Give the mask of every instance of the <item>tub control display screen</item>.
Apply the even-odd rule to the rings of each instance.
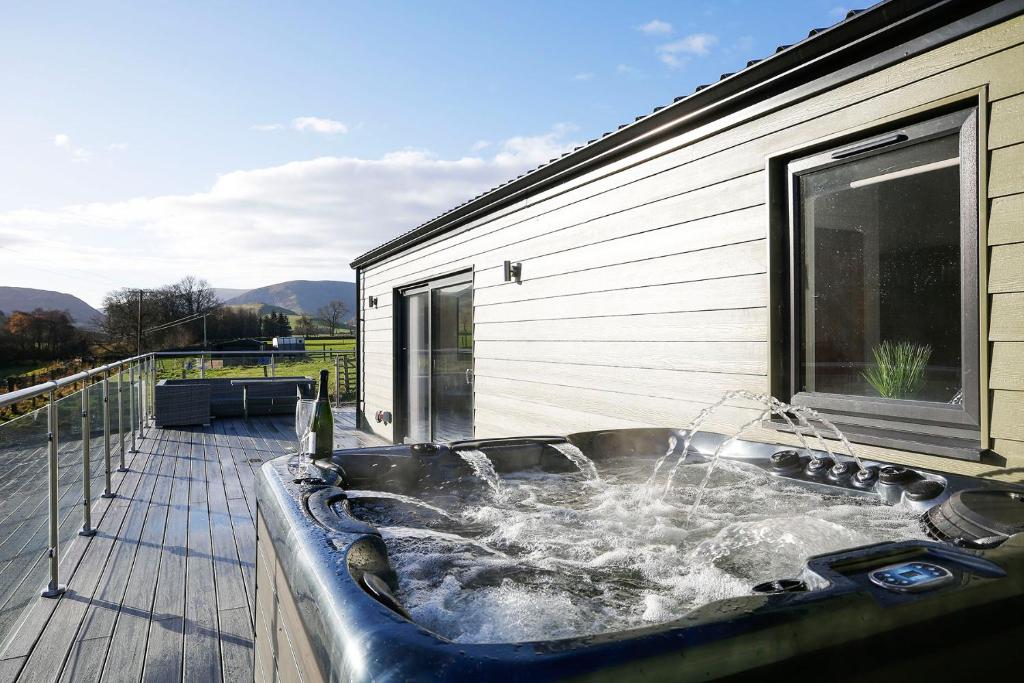
[[[869,575],[870,581],[888,590],[899,592],[918,592],[934,589],[953,581],[954,577],[952,573],[944,567],[928,562],[915,561],[895,564],[872,571]]]

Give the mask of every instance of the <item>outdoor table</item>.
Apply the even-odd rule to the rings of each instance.
[[[239,379],[231,380],[232,386],[241,386],[243,393],[243,409],[244,419],[248,421],[248,388],[252,385],[280,384],[287,383],[295,383],[295,378],[283,378],[279,379],[273,378],[255,378],[251,379]]]

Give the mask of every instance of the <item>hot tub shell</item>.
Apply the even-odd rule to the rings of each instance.
[[[345,488],[380,488],[399,493],[414,493],[417,481],[465,475],[466,466],[447,445],[400,446],[335,451],[332,469],[303,464],[293,455],[266,462],[258,479],[256,641],[256,680],[300,679],[310,681],[431,680],[725,680],[782,675],[828,676],[829,680],[888,679],[916,680],[928,674],[943,680],[976,672],[979,666],[1017,669],[1024,658],[1018,645],[1024,633],[1019,614],[1024,606],[1024,534],[1017,534],[990,549],[919,540],[870,545],[809,558],[802,577],[812,590],[749,595],[713,602],[657,626],[576,638],[522,643],[470,644],[450,642],[409,619],[392,595],[397,586],[384,543],[374,528],[351,515],[345,500]],[[784,447],[738,441],[726,457],[746,460],[802,485],[907,504],[923,512],[961,490],[1007,486],[974,478],[912,470],[903,483],[863,486],[791,469],[779,474],[770,457]],[[499,472],[533,467],[569,471],[571,465],[546,445],[558,436],[461,443],[487,450]],[[670,429],[594,431],[568,437],[595,462],[610,454],[651,455],[667,443]],[[870,582],[870,571],[897,562],[923,559],[949,569],[956,580],[933,591],[916,594],[892,593]],[[943,492],[927,500],[909,500],[906,489],[915,481],[937,482]],[[725,437],[700,433],[690,450],[711,454]]]

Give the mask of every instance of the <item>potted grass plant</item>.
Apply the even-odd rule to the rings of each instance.
[[[926,368],[932,352],[930,345],[924,344],[917,344],[907,341],[894,342],[890,341],[883,341],[872,350],[875,364],[862,373],[863,378],[883,397],[902,399],[910,397],[916,393],[923,381]]]

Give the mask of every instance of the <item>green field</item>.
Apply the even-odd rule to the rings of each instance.
[[[335,360],[331,357],[319,357],[314,356],[288,360],[279,357],[275,362],[272,375],[279,377],[286,376],[302,376],[318,379],[320,370],[325,369],[330,372],[329,393],[332,399],[336,398],[334,389]],[[259,362],[267,356],[259,356],[255,352],[253,356],[234,357],[234,361],[242,364],[219,367],[207,367],[204,374],[206,378],[227,378],[270,377],[272,373],[271,365]],[[196,357],[160,357],[157,362],[157,379],[199,379],[201,375]],[[356,371],[354,356],[342,356],[340,360],[339,386],[343,401],[354,397]],[[348,367],[349,385],[346,391],[344,370],[346,362]]]
[[[306,338],[306,349],[311,351],[322,350],[332,351],[355,350],[355,340],[352,338],[314,338],[312,339]]]

